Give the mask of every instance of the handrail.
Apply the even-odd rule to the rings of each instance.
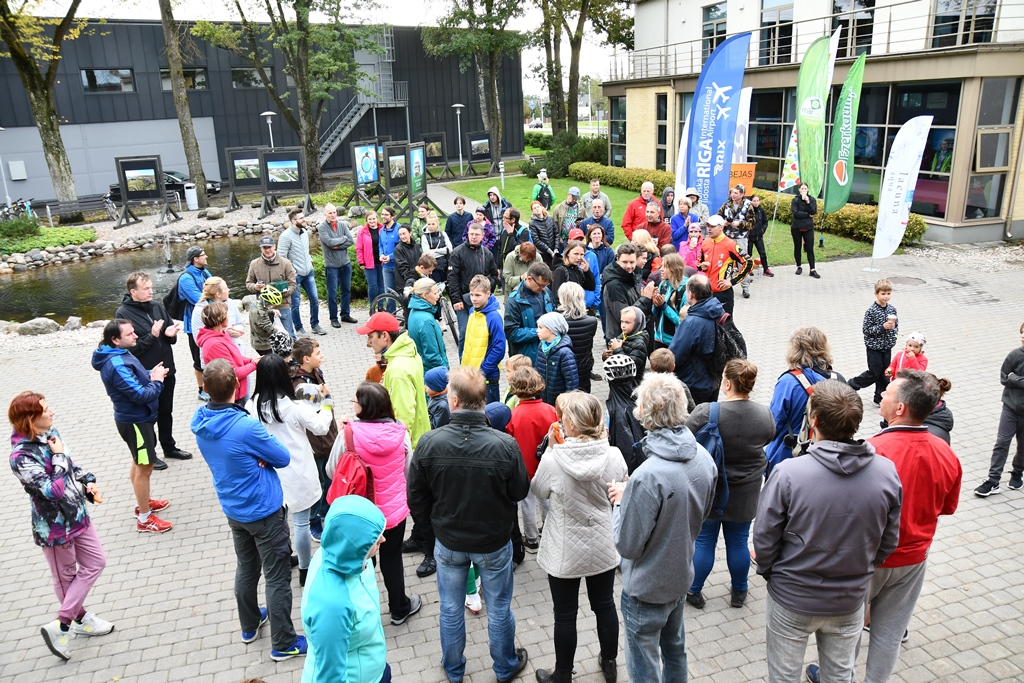
[[[339,124],[346,117],[357,102],[358,96],[353,96],[346,105],[342,108],[341,112],[331,123],[325,130],[325,132],[320,134],[318,138],[320,145],[322,146]]]

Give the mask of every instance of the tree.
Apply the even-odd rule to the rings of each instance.
[[[251,5],[243,7],[243,0],[232,0],[239,19],[239,25],[198,22],[193,29],[193,34],[244,59],[254,70],[284,120],[295,132],[305,152],[309,191],[318,192],[324,189],[319,153],[319,122],[327,102],[339,91],[346,89],[360,90],[360,79],[367,77],[354,58],[356,50],[380,54],[382,48],[378,42],[380,27],[358,25],[357,13],[378,9],[372,0],[345,2],[338,0],[247,0]],[[293,79],[296,94],[292,107],[287,104],[290,93],[279,91],[271,67],[274,53],[280,53],[285,63],[285,73]],[[256,13],[265,13],[270,23],[255,23],[249,18]],[[326,17],[326,23],[312,23],[309,18],[313,12]]]
[[[567,125],[567,118],[562,77],[561,50],[561,28],[560,13],[557,7],[559,0],[540,0],[540,6],[543,18],[542,27],[542,39],[544,44],[545,56],[546,80],[551,108],[552,135],[557,136]]]
[[[631,0],[603,0],[593,6],[591,10],[591,22],[595,33],[602,36],[602,44],[631,52],[634,48],[634,17],[627,11],[632,3]]]
[[[571,52],[567,98],[571,114],[568,118],[568,130],[578,137],[578,111],[579,89],[579,63],[584,31],[591,7],[591,0],[575,0],[571,3],[566,1],[563,6],[566,11],[561,13],[562,25],[569,39]],[[572,15],[575,15],[575,25],[571,25]]]
[[[448,0],[448,14],[440,19],[438,27],[423,29],[422,40],[426,53],[437,58],[450,56],[459,57],[460,71],[465,72],[471,64],[475,65],[482,116],[485,128],[492,132],[495,142],[495,159],[500,161],[502,132],[500,68],[504,57],[516,55],[529,41],[526,36],[507,29],[509,21],[521,15],[524,7],[516,0]]]
[[[32,15],[38,8],[38,0],[20,0],[20,4],[11,4],[10,0],[0,0],[0,58],[9,57],[17,70],[26,92],[42,143],[44,154],[58,201],[74,201],[77,197],[71,166],[65,149],[60,130],[60,121],[55,102],[54,88],[64,40],[76,39],[86,27],[87,20],[76,17],[81,0],[73,0],[64,16],[59,18],[43,18]]]
[[[159,4],[173,97],[191,180],[196,188],[199,209],[208,208],[208,200],[205,173],[202,166],[201,155],[193,124],[188,97],[184,81],[182,52],[177,25],[174,20],[171,0],[159,0]]]

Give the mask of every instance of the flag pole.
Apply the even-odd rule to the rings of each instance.
[[[771,225],[766,249],[771,246],[772,237],[775,225],[775,221],[777,216],[779,199],[781,192],[777,191],[776,194],[775,205],[773,213],[772,221]]]

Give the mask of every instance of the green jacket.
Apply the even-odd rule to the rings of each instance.
[[[421,435],[430,430],[429,416],[426,403],[423,364],[417,352],[416,344],[408,333],[403,333],[384,354],[387,364],[382,383],[390,395],[396,418],[404,424],[408,430],[413,448],[415,448]]]

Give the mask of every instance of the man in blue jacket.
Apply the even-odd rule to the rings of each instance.
[[[128,446],[133,458],[130,476],[137,502],[137,532],[162,533],[171,530],[172,524],[156,517],[153,513],[165,509],[170,501],[150,499],[150,480],[156,455],[155,449],[157,443],[155,426],[158,416],[158,402],[168,370],[161,361],[150,370],[146,370],[139,359],[130,352],[138,339],[130,320],[116,318],[105,325],[102,341],[92,356],[92,367],[99,372],[106,391],[113,403],[115,424],[118,432]]]
[[[290,559],[292,550],[283,502],[283,492],[276,468],[285,468],[290,462],[289,452],[262,424],[233,402],[238,380],[233,368],[227,360],[215,359],[204,368],[204,381],[211,402],[198,408],[192,419],[191,428],[201,452],[211,471],[215,490],[232,533],[237,562],[234,590],[242,629],[241,642],[252,643],[258,638],[261,627],[270,619],[272,632],[271,660],[282,661],[307,654],[306,638],[296,634],[291,618],[292,600]],[[256,593],[262,568],[266,584],[267,608],[259,607]]]
[[[686,294],[690,308],[688,314],[680,323],[669,347],[675,358],[675,374],[690,390],[696,404],[717,401],[720,378],[713,377],[707,368],[705,360],[710,360],[715,350],[715,325],[724,312],[722,305],[713,295],[710,282],[706,276],[697,274],[687,281]]]
[[[187,250],[186,255],[187,266],[177,282],[178,298],[185,302],[182,322],[184,331],[187,335],[193,362],[193,367],[198,387],[198,396],[200,400],[208,400],[208,396],[204,391],[200,349],[195,340],[195,334],[199,330],[193,330],[191,324],[193,309],[201,298],[204,284],[211,275],[210,271],[206,268],[208,257],[200,246],[192,246]]]
[[[554,310],[554,306],[548,289],[552,276],[550,268],[541,261],[531,265],[522,281],[507,298],[504,315],[504,328],[510,355],[523,354],[535,363],[539,344],[537,321],[541,316]]]

